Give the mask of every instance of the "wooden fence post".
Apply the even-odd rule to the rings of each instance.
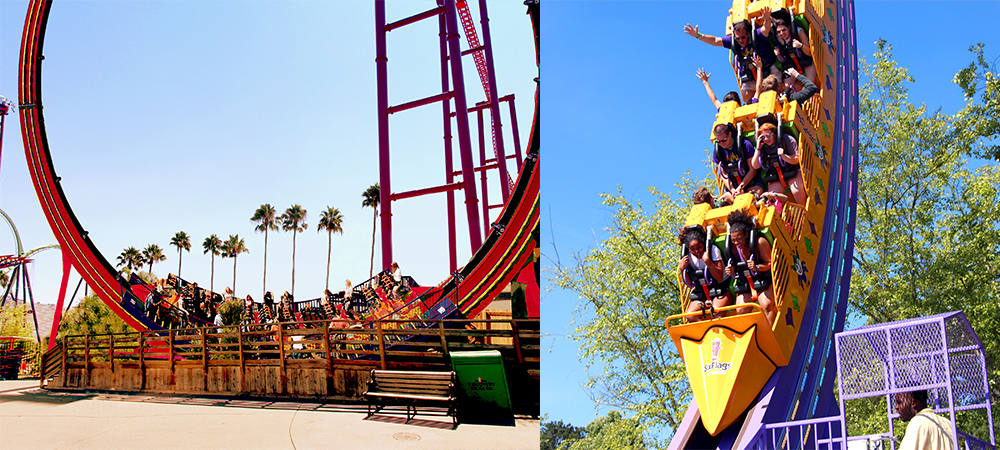
[[[208,391],[208,366],[207,343],[207,328],[201,328],[202,351],[203,373],[204,383],[203,385],[206,392]]]
[[[385,349],[383,335],[382,322],[383,321],[379,320],[375,323],[377,324],[377,329],[378,343],[381,365],[381,370],[386,370],[387,366],[386,361]]]
[[[168,334],[169,354],[168,354],[170,362],[169,368],[171,375],[171,379],[175,378],[174,377],[174,330],[170,329]]]
[[[245,382],[246,374],[245,357],[243,349],[243,329],[238,327],[238,348],[240,364],[241,394],[246,392],[246,386]]]
[[[112,373],[114,372],[114,351],[115,335],[110,333],[109,338],[109,361]]]
[[[85,370],[88,374],[89,379],[89,375],[90,367],[89,365],[90,361],[90,337],[88,334],[85,338],[85,347],[84,352],[85,366]]]
[[[63,383],[64,388],[68,379],[67,370],[67,340],[66,335],[63,336],[62,355],[62,365]]]
[[[327,363],[327,376],[331,378],[333,373],[332,368],[332,364],[330,346],[329,321],[324,321],[324,344],[325,352]]]
[[[441,320],[438,321],[439,328],[439,332],[442,348],[443,353],[445,357],[448,357],[449,353],[446,336],[445,335],[445,331],[444,322]]]
[[[286,366],[284,348],[283,326],[279,324],[277,334],[277,339],[279,350],[280,362],[280,366],[281,393],[287,393],[287,381]]]
[[[140,332],[139,339],[139,345],[138,349],[139,353],[140,371],[141,383],[140,390],[145,390],[146,386],[146,369],[144,364],[145,342],[145,332]]]
[[[519,332],[516,321],[512,319],[510,322],[512,332],[513,342],[518,360],[519,364],[524,365],[524,359],[522,351],[520,344]]]

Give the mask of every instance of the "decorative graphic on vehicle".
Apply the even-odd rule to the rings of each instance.
[[[731,362],[719,362],[719,354],[722,348],[722,342],[720,338],[715,338],[711,344],[711,349],[712,353],[711,362],[703,366],[703,373],[706,375],[725,375],[727,371],[731,368],[732,364]]]

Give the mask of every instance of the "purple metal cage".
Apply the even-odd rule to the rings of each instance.
[[[950,417],[953,429],[953,443],[956,448],[995,448],[994,428],[989,426],[990,444],[955,429],[955,412],[984,409],[989,423],[994,423],[991,409],[983,345],[963,313],[958,311],[936,315],[862,327],[837,334],[835,345],[836,349],[842,435],[846,436],[846,421],[843,421],[845,401],[880,396],[885,397],[888,419],[888,433],[880,435],[890,439],[894,434],[892,418],[898,417],[893,408],[894,394],[927,389],[929,405],[938,413]],[[966,445],[959,447],[960,439]]]
[[[894,394],[922,389],[928,390],[928,402],[935,412],[950,417],[954,449],[997,449],[993,427],[989,427],[989,442],[956,429],[955,412],[983,409],[989,424],[994,424],[991,407],[985,361],[984,346],[961,311],[862,327],[836,334],[835,345],[841,415],[788,422],[767,424],[758,431],[748,449],[846,449],[855,447],[847,442],[865,441],[863,448],[896,449],[892,419],[898,417],[894,410]],[[861,436],[847,436],[845,401],[880,396],[885,398],[888,427],[888,432]]]

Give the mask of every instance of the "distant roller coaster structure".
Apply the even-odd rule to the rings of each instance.
[[[443,0],[430,10],[390,23],[386,23],[384,1],[375,0],[379,120],[379,145],[384,264],[391,260],[391,201],[421,195],[448,192],[452,274],[435,288],[423,290],[418,298],[411,298],[409,310],[420,316],[442,309],[454,317],[473,317],[482,312],[499,293],[523,272],[537,286],[535,254],[539,215],[539,184],[538,91],[536,85],[534,117],[531,132],[522,159],[512,96],[498,97],[493,72],[492,51],[485,0],[478,2],[484,39],[480,45],[465,1]],[[133,280],[125,279],[100,252],[73,211],[65,195],[49,149],[42,108],[42,52],[47,22],[52,5],[52,0],[32,0],[28,7],[23,31],[19,70],[18,105],[22,137],[29,171],[43,212],[68,262],[112,311],[137,330],[156,330],[164,327],[144,312],[142,299],[132,291]],[[392,193],[388,168],[388,116],[393,113],[434,102],[442,102],[446,138],[451,138],[451,116],[456,119],[461,169],[456,171],[451,166],[450,139],[446,139],[446,185],[402,193]],[[441,35],[442,93],[391,107],[387,101],[385,39],[391,30],[419,21],[438,18]],[[456,269],[453,193],[461,188],[465,195],[474,255],[461,269]],[[477,164],[472,156],[468,114],[478,112],[481,122],[484,109],[491,112],[494,158],[487,158],[483,149]],[[473,54],[488,100],[471,107],[467,105],[460,61],[465,54]],[[485,180],[482,186],[483,217],[479,216],[474,174],[493,169],[499,170],[504,204],[486,205]],[[508,102],[514,128],[515,152],[505,155],[500,118],[500,102]],[[535,38],[536,65],[538,49],[538,2],[526,2]],[[519,172],[515,181],[506,175],[506,160],[515,158]],[[463,51],[459,44],[459,20],[471,48]],[[495,222],[488,223],[488,209],[503,207]]]

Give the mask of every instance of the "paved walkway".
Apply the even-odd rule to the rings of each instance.
[[[0,381],[0,450],[15,449],[237,449],[241,450],[260,449],[537,449],[539,445],[539,420],[519,419],[508,425],[460,424],[452,430],[451,418],[438,415],[419,415],[407,424],[403,415],[377,415],[365,421],[366,407],[362,405],[341,405],[271,400],[157,396],[141,394],[123,394],[60,392],[38,389],[38,380]]]

